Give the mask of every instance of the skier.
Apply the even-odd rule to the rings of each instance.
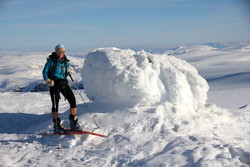
[[[61,125],[61,120],[58,116],[58,107],[60,96],[60,92],[62,93],[65,98],[66,99],[67,99],[70,105],[70,116],[69,114],[70,125],[71,129],[80,129],[80,124],[79,126],[78,120],[76,104],[76,100],[74,95],[71,89],[68,84],[67,77],[68,73],[72,72],[71,71],[69,67],[69,61],[66,56],[65,53],[65,46],[62,44],[58,44],[55,48],[55,52],[52,53],[47,59],[47,61],[42,71],[43,77],[46,82],[50,87],[50,93],[52,104],[52,117],[54,125],[54,129],[55,133],[64,133],[65,131],[63,127]]]

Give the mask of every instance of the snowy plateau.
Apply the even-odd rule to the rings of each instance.
[[[45,131],[52,132],[51,105],[48,87],[42,79],[42,70],[49,52],[22,52],[0,51],[0,78],[0,167],[58,166],[73,167],[77,166],[100,167],[145,167],[246,167],[250,165],[250,44],[244,43],[235,45],[209,44],[182,46],[172,49],[150,51],[113,48],[98,48],[87,53],[66,53],[70,60],[74,82],[78,86],[82,99],[77,90],[73,90],[76,98],[80,124],[84,130],[90,131],[96,128],[90,113],[101,128],[95,130],[96,133],[111,134],[108,138],[104,138],[92,135],[42,136]],[[59,113],[65,127],[69,127],[69,103],[62,98],[60,102]],[[72,81],[68,78],[70,86],[74,88]],[[63,149],[57,150],[58,144]]]

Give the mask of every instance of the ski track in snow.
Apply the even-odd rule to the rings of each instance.
[[[249,84],[250,58],[248,58],[250,50],[248,46],[230,49],[216,49],[203,45],[198,46],[182,47],[178,49],[166,51],[167,54],[186,60],[192,64],[204,78],[209,81],[208,103],[200,107],[194,112],[182,112],[186,109],[159,100],[157,105],[138,105],[130,107],[118,105],[107,106],[90,103],[83,90],[81,91],[93,116],[101,127],[96,132],[104,134],[112,133],[109,138],[102,138],[88,135],[82,136],[40,136],[45,131],[51,131],[52,127],[50,98],[48,92],[12,92],[8,90],[29,85],[41,77],[42,66],[46,59],[47,53],[23,53],[17,56],[15,52],[11,53],[13,62],[4,52],[0,56],[4,63],[0,67],[0,85],[1,90],[0,97],[0,142],[0,166],[110,166],[183,166],[187,167],[200,166],[250,166],[250,135]],[[79,118],[80,122],[86,130],[92,130],[95,126],[76,90],[74,91],[77,101]],[[60,102],[60,117],[64,120],[63,125],[69,126],[68,116],[69,111],[67,102],[62,98]],[[75,67],[81,67],[83,61],[78,57],[71,56],[71,60]],[[37,55],[37,64],[32,62],[32,55]],[[72,75],[79,81],[80,76],[79,72]],[[60,151],[56,150],[57,140],[62,148]],[[23,65],[28,59],[31,66]],[[21,67],[17,70],[13,67]],[[33,75],[22,75],[28,73]],[[13,85],[12,81],[16,81]]]

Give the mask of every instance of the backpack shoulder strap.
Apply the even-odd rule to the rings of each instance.
[[[47,57],[47,61],[50,60],[54,61],[53,62],[52,65],[53,63],[53,67],[51,72],[54,73],[57,67],[56,53],[54,51],[52,54]],[[66,66],[67,68],[67,64],[69,61],[66,56],[67,55],[65,55],[63,63],[64,63],[64,66],[63,67],[65,68],[65,72],[66,78],[68,75],[67,70]]]
[[[52,54],[47,57],[47,61],[50,60],[54,61],[52,63],[53,65],[52,72],[53,74],[55,70],[57,65],[56,61],[55,57],[56,59],[56,54],[54,51]]]
[[[66,56],[65,54],[64,62],[65,72],[66,78],[68,75],[67,70],[66,66],[67,68],[67,64],[69,61]]]

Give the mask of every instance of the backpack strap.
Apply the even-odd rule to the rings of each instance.
[[[51,73],[53,74],[55,71],[57,67],[57,63],[56,56],[57,56],[55,52],[52,53],[52,54],[48,56],[47,60],[52,59],[53,61],[53,65],[52,68],[53,66]],[[64,66],[62,67],[65,67],[65,75],[67,78],[68,75],[67,70],[66,66],[67,68],[67,64],[69,61],[65,55],[64,58],[64,62],[63,60]]]

